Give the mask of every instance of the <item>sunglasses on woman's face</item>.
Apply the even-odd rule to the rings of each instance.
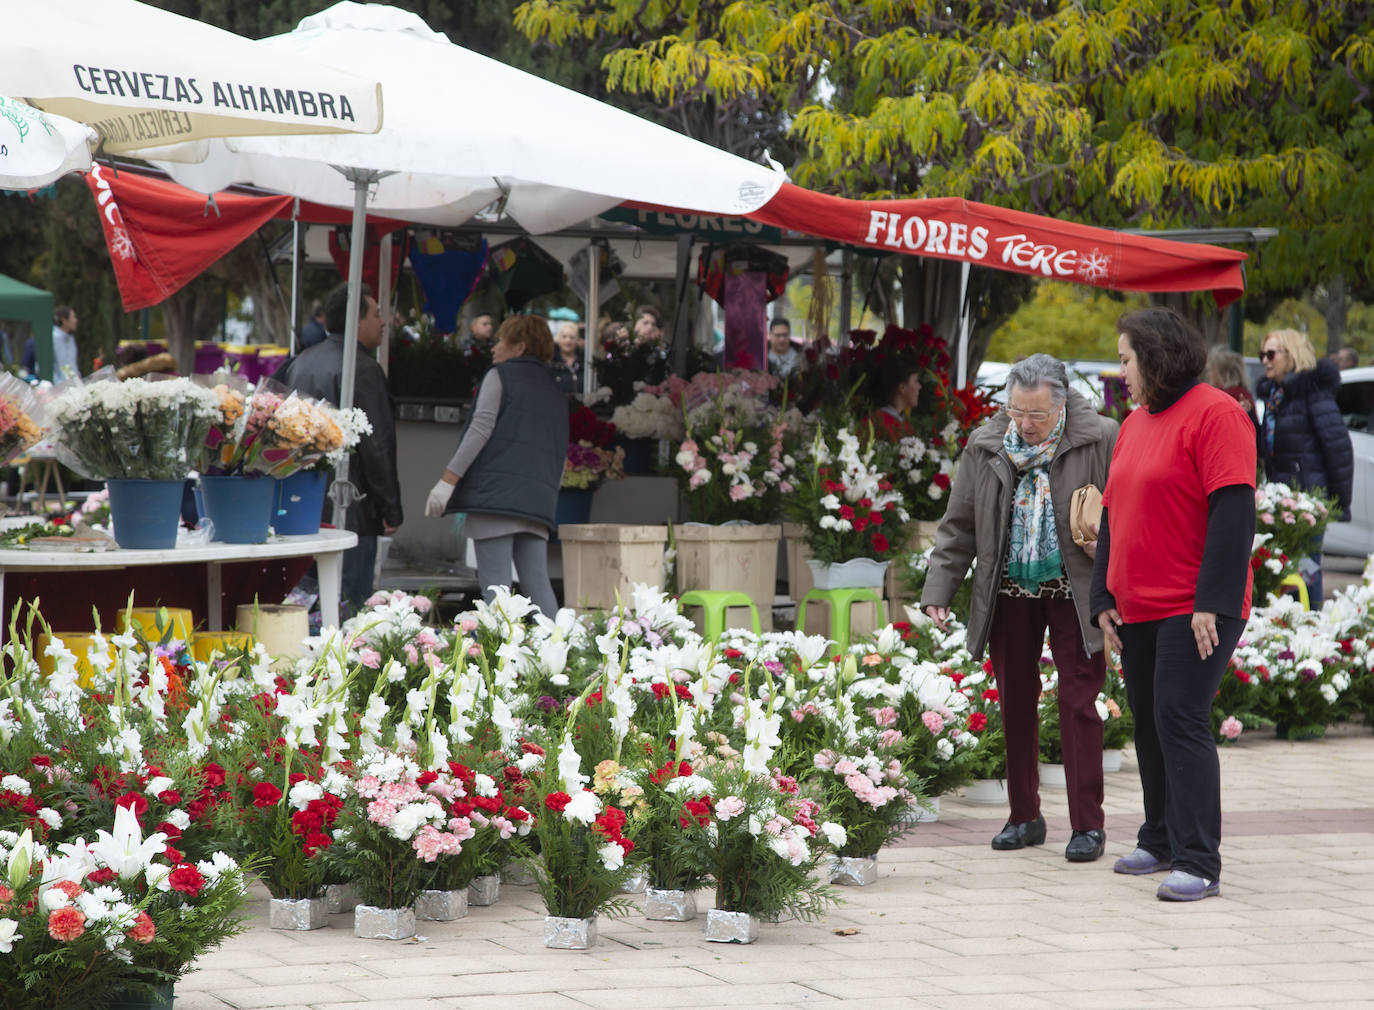
[[[1261,352],[1259,355],[1259,360],[1264,361],[1272,361],[1279,354],[1283,351],[1276,349],[1270,349]]]

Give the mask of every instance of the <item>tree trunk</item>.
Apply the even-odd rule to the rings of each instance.
[[[160,304],[165,319],[168,350],[176,360],[178,373],[190,375],[194,366],[195,340],[213,337],[223,309],[222,282],[202,275]]]
[[[924,323],[930,324],[936,335],[946,341],[950,359],[948,377],[952,385],[957,381],[961,311],[962,263],[957,261],[916,257],[902,257],[902,285],[906,326],[913,329]],[[983,267],[971,266],[968,291],[971,302],[971,325],[966,376],[971,383],[984,358],[992,334],[1034,291],[1034,279]]]
[[[1219,308],[1210,293],[1200,292],[1170,292],[1151,294],[1151,301],[1155,304],[1171,308],[1191,322],[1200,333],[1206,347],[1221,345],[1229,347],[1229,308]]]
[[[1314,292],[1312,299],[1315,306],[1322,311],[1327,327],[1326,353],[1331,356],[1346,344],[1347,318],[1350,301],[1344,274],[1336,273]]]

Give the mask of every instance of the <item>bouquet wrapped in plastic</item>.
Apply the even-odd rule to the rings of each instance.
[[[42,437],[46,424],[46,412],[31,386],[9,373],[0,373],[0,465],[5,465],[34,445]]]
[[[338,466],[370,426],[360,409],[342,410],[300,395],[269,379],[252,388],[241,377],[219,375],[196,378],[214,394],[218,404],[218,418],[211,427],[201,455],[202,471],[209,474],[284,477],[323,462]]]
[[[196,462],[211,427],[222,414],[214,392],[185,378],[153,376],[117,381],[111,369],[106,368],[83,381],[73,380],[59,387],[48,403],[49,419],[53,429],[56,455],[61,461],[87,478],[100,480],[121,479],[184,480]]]

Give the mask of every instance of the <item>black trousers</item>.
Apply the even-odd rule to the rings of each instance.
[[[1220,877],[1221,804],[1219,763],[1210,720],[1212,702],[1245,623],[1242,619],[1218,615],[1216,622],[1219,644],[1205,661],[1199,656],[1189,614],[1156,621],[1120,625],[1123,670],[1135,725],[1135,747],[1143,791],[1145,820],[1138,834],[1138,846],[1158,856],[1171,858],[1174,868],[1215,881]]]

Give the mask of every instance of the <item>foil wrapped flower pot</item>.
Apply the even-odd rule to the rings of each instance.
[[[332,914],[338,914],[352,912],[360,901],[358,890],[353,882],[326,885],[324,896],[327,913]]]
[[[299,899],[275,898],[269,899],[269,928],[285,930],[311,930],[325,927],[328,923],[326,904],[324,897]]]
[[[696,918],[697,910],[695,893],[690,891],[652,888],[646,887],[645,916],[648,920],[667,921],[688,921]]]
[[[535,879],[532,873],[522,865],[518,863],[510,863],[501,872],[501,881],[508,884],[520,886],[531,885],[535,883]]]
[[[416,900],[414,907],[416,920],[446,922],[465,917],[468,913],[468,890],[464,888],[459,890],[423,890]]]
[[[382,908],[359,903],[354,910],[354,935],[359,938],[395,940],[408,939],[416,934],[416,916],[413,908]]]
[[[586,918],[573,918],[548,915],[545,919],[544,942],[545,947],[553,949],[588,949],[596,944],[598,938],[596,917]]]
[[[648,881],[648,872],[646,868],[641,868],[628,877],[621,887],[621,893],[632,894],[644,893],[647,887]]]
[[[877,856],[868,857],[833,857],[830,870],[830,883],[846,886],[867,886],[877,881]]]
[[[498,873],[476,877],[468,886],[468,905],[473,906],[489,906],[494,904],[499,900],[501,877]]]
[[[939,821],[940,811],[940,795],[923,798],[910,804],[899,822],[904,826],[912,826],[923,823],[934,823]]]
[[[756,941],[758,937],[759,925],[758,919],[747,913],[712,908],[708,910],[704,933],[705,940],[713,942],[748,944]]]

